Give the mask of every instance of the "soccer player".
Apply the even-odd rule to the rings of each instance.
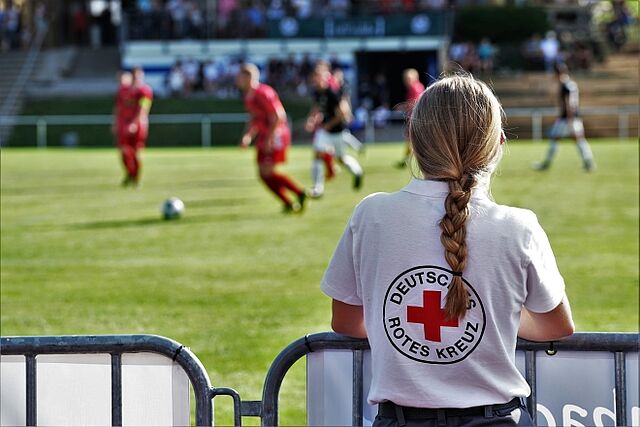
[[[317,198],[322,196],[324,192],[324,157],[328,154],[334,154],[341,164],[345,166],[353,176],[353,188],[358,189],[362,186],[363,169],[355,158],[345,153],[343,132],[350,117],[351,113],[348,103],[339,94],[332,90],[329,83],[330,73],[322,69],[316,69],[311,75],[311,83],[315,89],[313,106],[305,127],[308,131],[315,130],[313,145],[314,151],[314,159],[312,165],[312,174],[313,186],[310,193],[311,197]]]
[[[127,173],[122,183],[123,187],[131,185],[137,187],[139,183],[141,164],[138,151],[144,148],[148,133],[148,118],[153,98],[153,91],[144,81],[144,72],[141,68],[137,67],[132,70],[131,84],[127,85],[127,73],[122,73],[120,85],[116,99],[116,112],[115,125],[117,137],[117,145],[121,151],[123,163]]]
[[[409,117],[414,106],[420,96],[425,89],[424,85],[420,81],[418,71],[412,68],[404,70],[403,75],[403,80],[404,84],[407,89],[406,97],[406,101],[402,108],[406,115]],[[411,154],[411,150],[408,138],[408,132],[405,132],[405,155],[403,159],[396,164],[396,167],[403,168],[407,166]]]
[[[236,84],[244,96],[245,108],[251,116],[241,140],[241,146],[246,149],[255,138],[257,153],[257,160],[260,178],[265,184],[283,203],[285,213],[300,212],[304,209],[306,194],[304,190],[290,178],[276,170],[277,165],[286,161],[286,151],[291,142],[291,134],[288,126],[286,113],[278,96],[273,88],[265,84],[260,83],[260,71],[254,64],[246,63],[241,66],[236,76]],[[287,189],[296,195],[296,200],[292,201],[287,193]]]
[[[560,114],[552,126],[550,132],[550,144],[545,159],[540,163],[534,165],[534,169],[541,171],[548,169],[551,165],[558,148],[558,141],[560,137],[565,136],[568,132],[574,138],[580,156],[583,162],[584,170],[588,172],[595,170],[595,161],[594,163],[592,152],[584,134],[584,126],[579,114],[579,92],[577,84],[570,78],[566,64],[561,63],[556,65],[555,70],[555,76],[559,83]]]

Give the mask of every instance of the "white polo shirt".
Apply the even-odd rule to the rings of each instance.
[[[517,396],[529,396],[530,388],[515,366],[515,351],[521,308],[524,304],[532,312],[547,312],[557,307],[564,295],[564,281],[558,270],[547,236],[531,211],[499,205],[491,201],[482,190],[474,190],[470,203],[471,214],[467,222],[468,259],[463,278],[471,299],[466,316],[458,321],[449,321],[443,313],[447,287],[452,278],[440,239],[439,223],[445,213],[444,201],[448,193],[448,183],[415,179],[399,192],[373,194],[364,199],[355,209],[323,278],[322,289],[329,296],[344,303],[364,306],[364,317],[372,352],[372,382],[368,400],[373,404],[385,401],[412,407],[451,407],[458,408],[505,403]]]

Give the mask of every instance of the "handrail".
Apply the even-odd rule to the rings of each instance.
[[[306,355],[317,350],[334,349],[369,350],[368,340],[356,339],[329,332],[308,335],[293,342],[279,353],[268,371],[263,390],[262,426],[278,426],[278,408],[279,392],[286,373],[297,360]],[[634,333],[576,333],[570,337],[560,341],[548,342],[534,342],[518,339],[517,349],[525,352],[568,350],[609,351],[618,354],[622,352],[638,352],[640,348],[640,334]],[[624,389],[624,364],[620,365],[624,361],[616,356],[616,404],[618,421],[618,425],[626,425],[625,403]],[[532,383],[532,397],[529,403],[529,411],[535,411],[535,387]],[[527,371],[531,372],[533,368],[528,367]],[[527,365],[531,363],[530,356]]]
[[[0,108],[0,117],[5,117],[9,120],[0,120],[0,130],[2,126],[13,126],[12,118],[17,117],[11,111],[33,71],[39,54],[47,32],[48,27],[46,24],[36,33],[34,41],[23,64],[17,79]],[[2,135],[0,131],[0,147],[3,146]]]
[[[212,419],[211,382],[202,363],[191,350],[178,342],[168,338],[156,335],[98,335],[94,336],[14,336],[0,337],[0,355],[25,355],[27,359],[27,373],[27,378],[31,377],[28,370],[33,369],[33,384],[27,384],[27,396],[32,395],[33,402],[27,402],[27,407],[31,406],[35,409],[35,364],[32,359],[37,355],[44,354],[106,353],[118,356],[124,353],[151,352],[163,355],[179,364],[187,375],[193,387],[196,401],[196,425],[201,426],[212,426]],[[29,417],[29,411],[35,422],[35,410],[27,411]],[[113,413],[117,414],[121,408],[112,408]],[[115,402],[122,401],[116,396],[112,396]],[[121,387],[116,384],[114,388],[121,392]],[[119,356],[118,367],[111,366],[119,371]],[[118,425],[117,419],[111,424]]]

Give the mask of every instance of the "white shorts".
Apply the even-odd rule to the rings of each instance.
[[[570,119],[558,118],[553,124],[548,135],[552,138],[558,138],[570,135],[577,136],[584,136],[584,128],[583,123],[581,118],[577,117],[576,118]]]
[[[334,133],[330,133],[323,129],[317,129],[314,135],[313,142],[314,151],[324,153],[331,153],[340,159],[344,154],[345,150],[344,146],[345,144],[342,132]]]

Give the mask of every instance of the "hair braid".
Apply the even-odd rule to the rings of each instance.
[[[469,298],[461,276],[466,265],[467,259],[466,228],[466,222],[469,216],[469,202],[471,194],[470,190],[475,180],[472,175],[466,174],[459,180],[449,180],[449,193],[445,201],[446,212],[440,224],[442,230],[441,241],[445,249],[445,257],[453,272],[460,275],[454,275],[448,289],[445,307],[448,318],[461,318],[466,312]]]

